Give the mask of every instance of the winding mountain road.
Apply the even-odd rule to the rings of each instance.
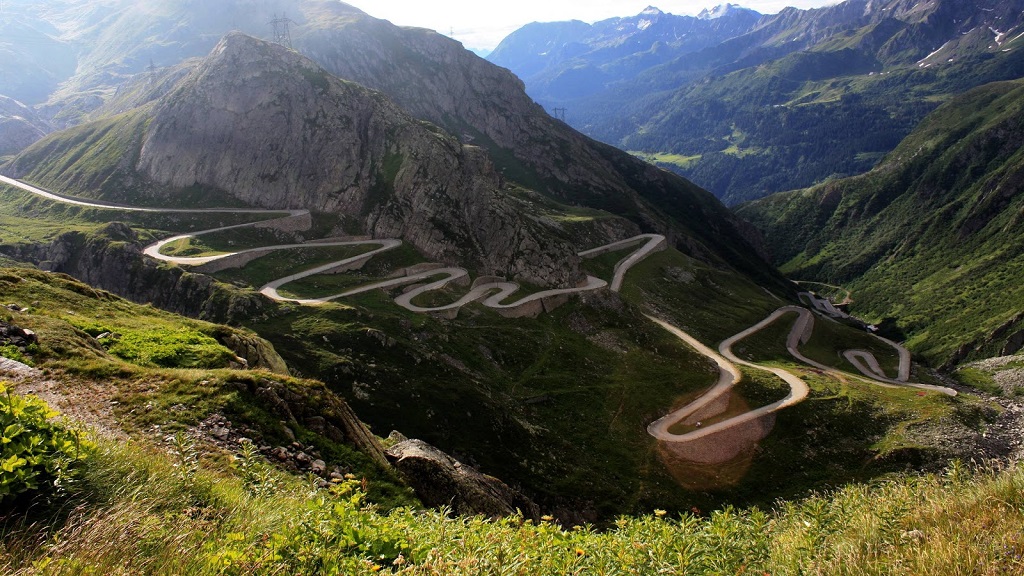
[[[244,227],[273,227],[287,223],[293,228],[311,225],[310,212],[306,210],[212,209],[170,209],[129,206],[83,200],[54,193],[1,175],[0,181],[49,200],[85,207],[151,213],[265,215],[268,219],[173,236],[146,247],[143,253],[155,259],[179,265],[200,267],[214,265],[221,269],[243,266],[251,260],[275,251],[315,247],[352,246],[377,246],[367,252],[288,275],[270,282],[259,289],[261,293],[275,300],[310,305],[316,305],[366,292],[420,283],[395,298],[396,305],[417,313],[456,312],[465,305],[479,301],[486,307],[514,314],[537,314],[573,294],[605,288],[618,292],[628,271],[651,254],[666,247],[666,237],[656,234],[644,234],[579,252],[579,257],[588,258],[634,246],[639,246],[615,265],[611,282],[590,276],[577,287],[543,290],[506,303],[521,288],[517,283],[482,277],[462,296],[452,303],[436,306],[419,306],[412,301],[425,293],[441,289],[452,283],[468,283],[469,272],[463,268],[422,265],[408,269],[400,276],[354,288],[335,295],[310,299],[289,298],[280,294],[279,289],[288,283],[314,275],[359,267],[373,257],[402,245],[399,239],[328,240],[270,246],[202,257],[181,257],[165,255],[160,252],[167,245],[180,240]],[[740,359],[731,350],[737,342],[763,329],[786,314],[796,313],[798,317],[787,337],[786,349],[797,360],[824,372],[842,377],[838,371],[801,355],[798,346],[810,340],[815,316],[808,308],[784,305],[760,322],[723,341],[716,352],[680,329],[662,320],[648,316],[653,321],[717,364],[720,374],[716,383],[696,400],[651,423],[646,430],[659,441],[684,443],[705,438],[753,422],[806,399],[810,389],[801,378],[782,368],[761,365]],[[680,422],[694,421],[696,417],[711,418],[725,410],[720,401],[743,377],[738,365],[770,372],[790,385],[789,393],[779,401],[683,434],[672,434],[668,429]],[[905,348],[891,341],[879,338],[899,351],[900,363],[897,379],[887,379],[875,356],[864,350],[844,351],[845,358],[875,384],[886,386],[906,386],[952,395],[957,393],[949,388],[909,382],[910,354]],[[824,314],[845,315],[812,294],[802,292],[801,299]]]
[[[460,267],[441,267],[412,271],[400,277],[376,282],[325,297],[305,299],[286,297],[278,291],[284,285],[314,275],[359,267],[374,256],[401,246],[401,241],[397,239],[319,241],[269,246],[215,255],[196,257],[181,257],[162,254],[162,249],[169,244],[186,239],[245,227],[271,227],[275,222],[304,221],[307,228],[311,224],[309,210],[215,209],[170,209],[130,206],[84,200],[54,193],[6,176],[0,176],[0,181],[49,200],[85,207],[149,213],[194,214],[267,215],[267,220],[221,227],[174,236],[145,247],[144,254],[158,260],[179,265],[202,267],[220,263],[218,270],[243,266],[252,260],[275,251],[320,247],[377,245],[376,249],[357,255],[291,274],[267,283],[258,290],[273,300],[310,305],[316,305],[374,290],[385,289],[431,280],[396,297],[394,303],[408,310],[419,313],[451,312],[475,301],[509,315],[535,315],[571,295],[608,287],[610,283],[590,275],[577,286],[539,291],[514,301],[506,303],[521,287],[516,283],[496,279],[475,284],[467,293],[452,303],[436,306],[418,306],[412,301],[423,293],[441,289],[452,283],[468,280],[470,272]],[[580,252],[579,257],[588,258],[634,245],[641,245],[636,250],[618,262],[614,269],[610,290],[618,292],[628,270],[651,254],[666,247],[666,237],[656,234],[644,234]]]
[[[718,365],[720,374],[715,384],[697,399],[648,425],[649,434],[661,441],[676,443],[693,442],[762,418],[785,408],[798,404],[807,398],[811,389],[800,377],[782,368],[757,364],[737,357],[732,349],[736,343],[758,332],[787,314],[796,313],[798,317],[787,336],[786,347],[789,354],[799,361],[825,373],[841,378],[845,377],[844,373],[806,357],[799,350],[799,346],[808,342],[813,331],[814,315],[809,309],[796,306],[785,306],[776,310],[762,321],[721,342],[717,353],[690,335],[666,322],[650,316],[647,317],[679,338]],[[743,378],[738,365],[772,373],[787,383],[791,388],[785,397],[776,402],[682,434],[674,434],[668,430],[679,423],[692,424],[697,413],[706,420],[720,414],[726,409],[720,403],[718,413],[700,413],[731,390]],[[851,350],[844,353],[847,359],[870,379],[869,383],[887,387],[910,387],[954,396],[958,393],[950,388],[890,379],[886,378],[874,355],[864,350]],[[901,354],[900,374],[909,374],[909,351],[905,357]],[[903,347],[887,341],[894,346],[905,351]]]

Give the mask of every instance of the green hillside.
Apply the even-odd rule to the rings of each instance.
[[[740,207],[738,212],[762,228],[780,266],[790,277],[845,285],[853,292],[853,311],[875,322],[889,324],[905,336],[912,349],[937,365],[972,357],[1013,353],[1020,349],[1024,295],[1021,272],[1024,261],[1024,195],[1020,194],[1024,163],[1024,82],[1006,82],[983,86],[947,103],[931,115],[869,174],[832,182],[807,190],[782,194]]]
[[[348,480],[327,490],[312,490],[298,479],[275,473],[252,475],[254,463],[242,457],[231,469],[216,460],[168,455],[142,446],[102,440],[79,467],[76,483],[49,500],[39,499],[28,518],[17,516],[0,526],[0,570],[10,574],[187,574],[206,575],[335,574],[685,574],[797,574],[876,575],[1020,574],[1024,549],[1024,473],[1020,468],[972,474],[957,464],[941,475],[903,476],[873,485],[854,485],[804,500],[779,502],[771,509],[728,508],[706,515],[700,510],[675,514],[656,509],[641,517],[621,518],[605,531],[589,526],[566,528],[546,518],[539,523],[517,517],[500,520],[449,517],[440,512],[399,509],[386,512],[368,503],[358,480]]]

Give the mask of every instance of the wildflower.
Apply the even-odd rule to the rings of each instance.
[[[350,473],[346,473],[343,477],[347,480],[353,480],[357,477],[354,474]]]
[[[667,513],[667,511],[662,509],[655,509],[654,512],[655,516],[661,518],[659,517],[664,517]]]
[[[585,553],[584,549],[576,548],[575,552],[578,557],[582,557]]]
[[[544,515],[540,517],[543,522],[552,522],[554,519],[554,517],[550,515]]]
[[[698,507],[694,506],[691,509],[691,513],[696,516],[700,516],[701,515],[701,511]]]
[[[393,565],[397,566],[401,566],[405,564],[407,562],[406,561],[403,555],[399,554],[397,558],[393,561]]]

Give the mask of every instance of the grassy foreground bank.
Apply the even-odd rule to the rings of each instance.
[[[97,440],[97,448],[82,465],[78,477],[59,494],[38,495],[4,506],[0,531],[0,572],[7,574],[595,574],[943,574],[1024,574],[1024,467],[970,472],[956,462],[942,475],[909,475],[844,488],[798,501],[779,501],[772,510],[732,509],[673,516],[657,510],[643,517],[622,517],[607,531],[584,527],[565,529],[547,520],[537,524],[520,519],[451,518],[436,511],[397,509],[386,513],[365,502],[360,479],[347,480],[325,491],[312,488],[300,479],[277,472],[251,454],[236,455],[230,465],[223,459],[200,459],[187,443],[172,443],[170,449]]]

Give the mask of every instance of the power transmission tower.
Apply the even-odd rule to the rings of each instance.
[[[273,42],[274,42],[292,49],[292,44],[290,35],[289,24],[295,23],[289,19],[285,13],[279,18],[275,12],[274,19],[269,23],[273,29]]]
[[[563,107],[557,107],[552,109],[554,117],[564,122],[567,109]]]
[[[147,68],[147,83],[152,84],[156,75],[157,68],[151,57],[149,64]]]

